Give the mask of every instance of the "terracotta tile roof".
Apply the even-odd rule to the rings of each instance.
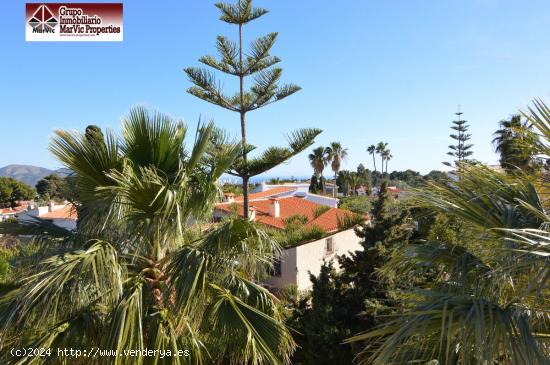
[[[20,205],[13,208],[8,208],[0,209],[0,215],[5,215],[16,214],[23,211],[27,209],[27,206],[21,205]]]
[[[399,193],[402,191],[398,188],[393,186],[389,186],[388,188],[387,186],[387,191],[391,193]]]
[[[254,193],[249,194],[249,199],[250,201],[260,199],[266,199],[273,196],[276,196],[293,191],[295,191],[298,189],[295,187],[276,187],[278,188],[273,188],[262,192]],[[234,198],[235,203],[236,202],[242,202],[243,200],[243,196],[238,196]]]
[[[75,208],[71,205],[67,205],[62,208],[51,212],[49,212],[39,216],[39,218],[44,219],[65,219],[76,220],[77,218],[77,213]]]
[[[338,230],[338,219],[342,219],[347,214],[354,214],[349,211],[337,208],[328,208],[324,213],[315,218],[315,211],[320,207],[327,207],[302,198],[292,197],[279,198],[280,216],[276,218],[269,215],[269,208],[272,203],[268,200],[259,200],[251,201],[250,206],[256,208],[256,221],[263,224],[280,229],[285,229],[285,219],[298,214],[307,217],[308,221],[306,226],[310,227],[316,225],[328,232],[333,232]],[[232,207],[230,203],[217,204],[216,209],[227,213],[231,212]],[[239,214],[243,217],[243,205],[238,203],[233,203],[238,206]]]

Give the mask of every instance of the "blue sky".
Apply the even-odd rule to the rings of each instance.
[[[548,100],[550,87],[550,3],[546,0],[534,1],[465,0],[325,1],[258,1],[254,4],[270,9],[270,13],[245,27],[245,42],[273,30],[280,34],[272,53],[282,58],[283,81],[299,84],[304,90],[280,102],[248,115],[249,140],[260,148],[284,142],[284,133],[298,127],[318,127],[324,130],[317,144],[324,145],[337,140],[350,150],[344,168],[354,169],[362,161],[372,170],[371,159],[365,150],[367,146],[382,140],[388,142],[394,156],[388,169],[414,169],[425,173],[433,169],[444,169],[450,124],[459,103],[471,127],[474,157],[485,162],[496,161],[490,142],[498,121],[523,108],[536,96]],[[26,43],[24,39],[24,0],[5,1],[3,30],[0,34],[2,53],[0,60],[0,136],[2,143],[0,166],[13,163],[37,165],[52,168],[60,167],[46,149],[54,128],[83,130],[88,123],[118,130],[121,116],[133,105],[141,104],[183,119],[193,128],[199,118],[214,118],[217,124],[238,135],[238,116],[195,98],[184,91],[189,85],[182,68],[197,65],[201,55],[214,53],[215,35],[236,36],[236,28],[218,21],[218,12],[211,1],[124,1],[124,43]],[[272,170],[269,175],[311,175],[305,151],[289,163]],[[223,79],[226,90],[236,90],[237,80]]]

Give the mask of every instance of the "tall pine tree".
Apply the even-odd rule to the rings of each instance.
[[[277,33],[270,33],[253,41],[246,52],[243,47],[243,26],[266,14],[268,10],[252,7],[252,0],[238,0],[236,4],[219,3],[215,5],[221,12],[220,21],[238,26],[238,42],[234,42],[223,36],[218,36],[216,47],[220,58],[207,55],[200,58],[199,62],[225,74],[238,78],[239,90],[233,97],[224,93],[213,72],[203,68],[191,67],[184,69],[193,85],[186,91],[199,98],[239,114],[240,118],[242,153],[239,159],[237,159],[228,173],[241,178],[244,198],[244,216],[248,216],[249,201],[248,196],[248,183],[251,177],[261,174],[282,163],[312,145],[316,136],[322,132],[318,129],[298,129],[287,135],[288,147],[270,147],[255,157],[248,156],[256,148],[247,142],[246,117],[248,112],[261,108],[285,98],[300,90],[299,86],[293,84],[279,85],[282,69],[274,66],[280,62],[279,58],[271,55],[270,51],[277,37]],[[252,86],[246,91],[245,82],[248,77],[252,77]]]
[[[466,120],[462,120],[461,117],[462,113],[459,108],[458,112],[454,114],[456,114],[458,120],[452,121],[453,125],[451,127],[455,132],[449,136],[455,141],[455,144],[449,146],[450,151],[446,154],[455,158],[454,164],[458,166],[464,162],[469,162],[468,158],[474,153],[471,150],[474,144],[467,144],[472,135],[467,133],[469,126]],[[452,166],[451,162],[444,162],[442,163],[448,166]]]

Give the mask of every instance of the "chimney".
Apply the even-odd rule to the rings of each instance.
[[[256,209],[254,207],[250,206],[249,209],[249,220],[251,221],[255,221],[256,215]]]
[[[259,191],[261,192],[266,191],[266,182],[264,181],[262,181],[260,185],[260,189]]]
[[[224,193],[224,202],[231,203],[235,202],[234,201],[235,194],[231,193]]]
[[[269,213],[269,215],[276,218],[280,217],[280,209],[279,198],[270,198]]]

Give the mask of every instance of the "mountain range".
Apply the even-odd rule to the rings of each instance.
[[[62,177],[64,177],[70,174],[70,170],[64,168],[53,170],[41,167],[29,165],[24,165],[12,164],[0,168],[0,176],[10,177],[23,182],[29,185],[34,187],[39,180],[44,177],[51,174],[56,174]]]

